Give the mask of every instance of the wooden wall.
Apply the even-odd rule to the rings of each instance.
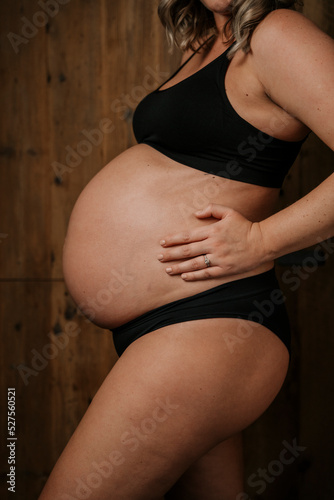
[[[79,193],[96,172],[111,159],[134,142],[131,127],[133,108],[142,97],[161,82],[178,64],[179,54],[168,55],[163,32],[156,15],[157,0],[41,0],[4,0],[0,5],[1,40],[0,219],[0,261],[1,389],[2,448],[6,442],[6,410],[7,386],[16,388],[16,499],[31,500],[37,497],[51,469],[102,381],[116,360],[110,333],[99,329],[78,315],[64,284],[61,265],[62,247],[69,215]],[[292,290],[283,273],[291,269],[281,262],[280,270],[292,320],[294,337],[293,360],[288,378],[280,396],[264,416],[245,433],[246,453],[246,479],[253,478],[259,468],[271,468],[284,446],[281,442],[296,443],[306,448],[292,464],[286,466],[259,495],[260,488],[248,485],[250,498],[290,500],[333,499],[332,477],[334,438],[331,424],[334,412],[331,396],[333,392],[333,273],[334,261],[333,257],[302,281],[298,290]],[[313,136],[305,146],[284,187],[282,206],[290,203],[319,183],[332,171],[333,154]],[[305,0],[304,13],[333,35],[334,9],[330,0]],[[104,130],[96,145],[87,146],[82,142],[93,129]],[[7,449],[1,467],[2,488],[8,472]],[[14,498],[4,488],[0,498]],[[43,15],[42,3],[49,6]]]

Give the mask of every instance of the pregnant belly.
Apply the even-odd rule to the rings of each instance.
[[[94,322],[102,327],[111,328],[119,326],[145,312],[168,302],[189,296],[240,276],[195,282],[185,282],[178,276],[168,276],[165,272],[166,265],[156,259],[161,249],[159,241],[169,234],[213,223],[214,219],[198,220],[192,213],[212,202],[235,208],[253,221],[268,215],[272,207],[273,193],[271,189],[236,182],[212,176],[177,163],[167,158],[148,146],[138,145],[121,154],[97,174],[86,187],[78,199],[72,213],[64,246],[63,261],[64,275],[69,291],[80,309]],[[247,274],[255,274],[270,268],[270,263]]]

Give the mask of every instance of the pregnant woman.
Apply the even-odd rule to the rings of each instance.
[[[64,271],[67,285],[76,303],[97,324],[112,331],[119,359],[100,388],[50,476],[40,499],[152,500],[171,499],[228,500],[243,499],[241,431],[259,417],[275,398],[283,383],[289,363],[289,327],[283,298],[274,275],[273,259],[310,245],[334,235],[334,179],[332,175],[309,194],[284,210],[274,213],[281,184],[311,129],[330,147],[334,148],[334,42],[293,8],[294,0],[160,0],[159,14],[170,40],[184,52],[182,64],[177,73],[140,103],[134,115],[134,130],[138,144],[114,159],[91,180],[80,196],[73,210],[64,247]]]

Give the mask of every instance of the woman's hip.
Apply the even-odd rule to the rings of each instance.
[[[132,342],[143,336],[166,326],[196,320],[214,318],[238,318],[246,321],[239,323],[238,332],[229,337],[225,337],[231,351],[246,338],[255,333],[257,325],[262,325],[275,334],[290,352],[290,335],[289,322],[285,306],[285,298],[279,286],[274,269],[262,273],[232,281],[208,289],[187,297],[172,301],[148,311],[134,319],[112,330],[116,350],[120,356]]]

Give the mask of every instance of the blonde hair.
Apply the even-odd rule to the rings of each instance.
[[[206,8],[199,0],[160,0],[158,8],[158,13],[161,21],[166,30],[167,38],[171,47],[175,46],[183,51],[189,49],[195,50],[196,42],[202,41],[207,39],[214,34],[218,35],[215,23],[213,13]],[[299,0],[232,0],[228,10],[229,20],[225,25],[223,31],[229,42],[233,40],[236,42],[229,52],[229,58],[232,58],[237,51],[241,49],[246,53],[250,50],[250,41],[252,34],[256,27],[264,17],[272,11],[281,8],[294,8],[296,4],[303,5]]]

